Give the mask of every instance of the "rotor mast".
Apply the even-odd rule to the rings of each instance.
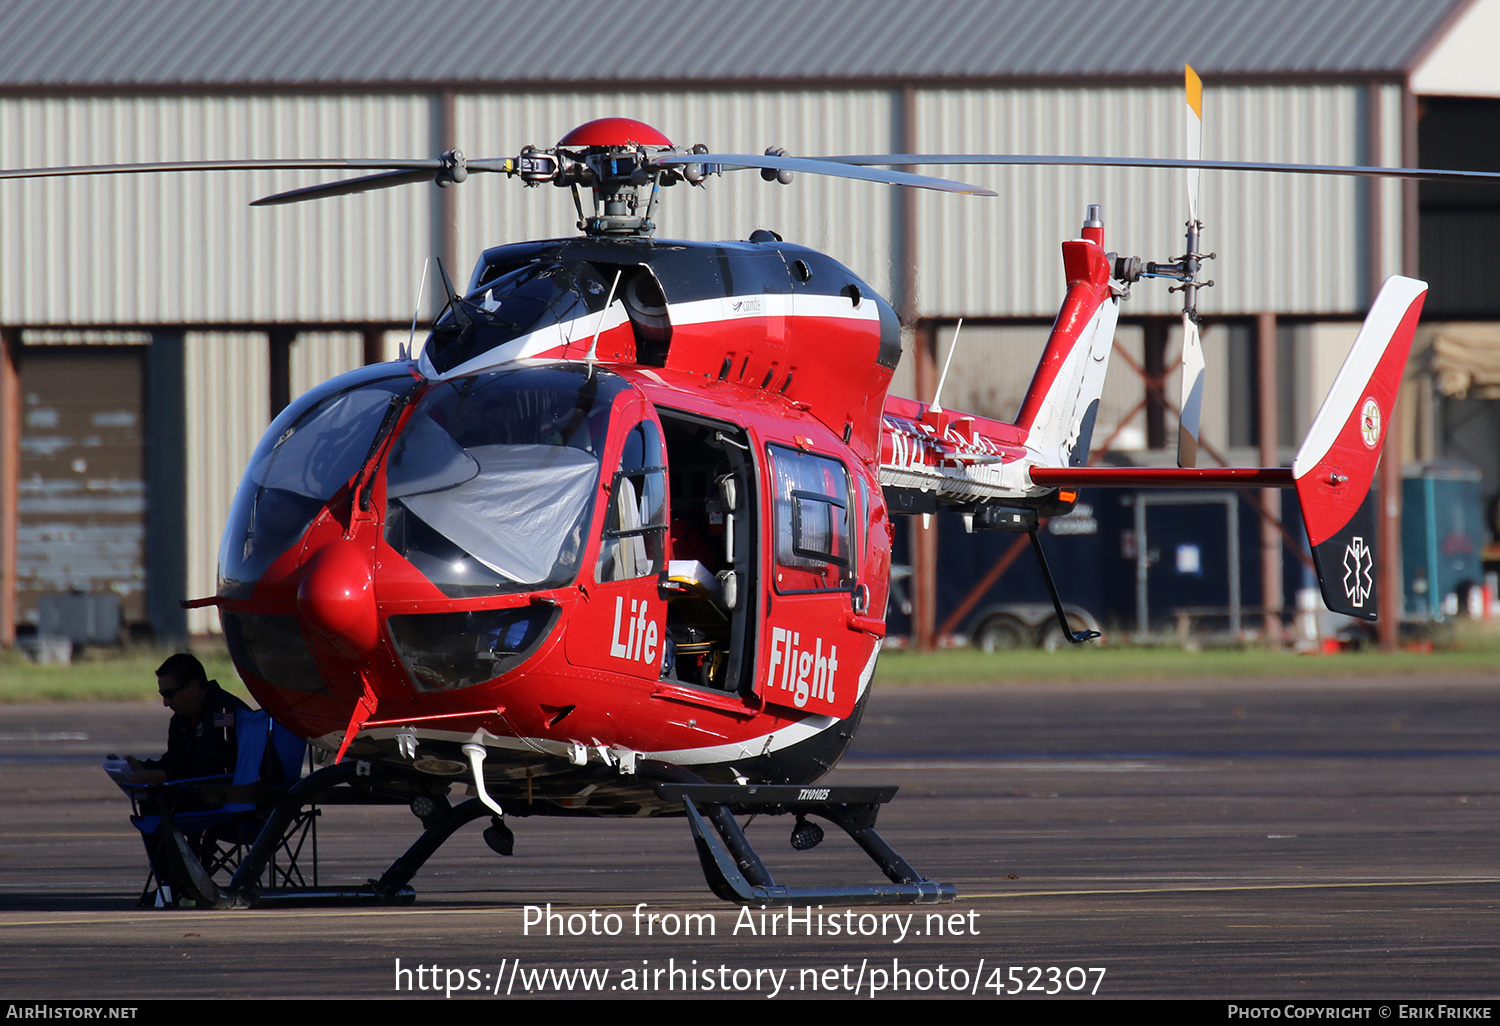
[[[685,180],[697,184],[703,179],[702,166],[664,167],[655,164],[657,154],[678,152],[666,135],[644,123],[630,118],[610,117],[589,122],[571,130],[549,151],[528,145],[516,160],[517,173],[528,187],[547,182],[571,189],[578,214],[577,228],[589,237],[650,237],[658,227],[651,219],[659,187]],[[592,192],[593,214],[586,214],[580,190],[587,187]],[[707,152],[700,144],[694,152]]]

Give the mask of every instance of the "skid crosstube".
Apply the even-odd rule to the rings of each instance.
[[[709,887],[720,899],[741,904],[774,907],[808,903],[856,905],[891,904],[928,904],[955,900],[956,888],[924,878],[880,837],[874,828],[879,806],[894,797],[897,787],[827,787],[792,785],[728,785],[657,783],[653,789],[662,800],[682,802]],[[736,821],[735,814],[816,816],[841,827],[886,874],[890,884],[861,887],[788,887],[777,884]]]

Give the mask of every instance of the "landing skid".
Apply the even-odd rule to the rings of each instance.
[[[226,885],[215,884],[179,837],[182,857],[174,885],[201,907],[236,909],[278,904],[337,905],[411,903],[416,896],[409,883],[429,858],[458,830],[474,820],[494,815],[479,797],[452,804],[431,778],[386,773],[378,764],[351,760],[316,771],[296,783],[276,800],[257,835]],[[818,903],[850,905],[936,903],[955,899],[955,887],[925,879],[885,842],[874,829],[879,807],[895,796],[896,787],[806,787],[795,785],[716,785],[701,783],[657,782],[650,785],[660,801],[683,807],[710,890],[719,898],[744,905],[781,906]],[[380,878],[350,889],[319,886],[314,866],[311,886],[261,887],[287,835],[296,831],[303,808],[345,804],[407,805],[422,820],[423,832]],[[863,887],[789,887],[777,884],[734,817],[745,814],[797,816],[793,845],[806,850],[821,841],[823,831],[806,817],[824,819],[844,830],[882,870],[890,883]],[[502,820],[496,819],[484,838],[497,850],[508,855],[510,835]]]
[[[881,838],[874,828],[879,806],[894,797],[897,787],[805,787],[797,785],[730,786],[664,783],[653,787],[662,800],[682,802],[709,887],[720,899],[741,904],[771,907],[816,903],[850,905],[891,904],[928,904],[955,900],[955,887],[925,879]],[[805,816],[817,816],[842,828],[892,881],[885,885],[839,888],[778,886],[737,822],[735,814],[769,815],[795,814],[799,833],[805,829]]]

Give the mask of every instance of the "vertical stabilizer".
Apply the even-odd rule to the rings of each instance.
[[[1110,264],[1103,250],[1103,230],[1096,206],[1090,206],[1082,238],[1063,242],[1063,258],[1069,288],[1015,423],[1026,433],[1026,446],[1042,466],[1082,466],[1088,461],[1092,434],[1114,338],[1119,303],[1110,286]]]
[[[1376,563],[1377,523],[1371,487],[1427,289],[1426,282],[1394,275],[1386,281],[1293,463],[1293,475],[1325,604],[1330,610],[1374,621],[1378,607]]]

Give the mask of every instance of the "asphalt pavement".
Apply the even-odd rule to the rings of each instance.
[[[157,754],[164,743],[166,712],[152,704],[0,706],[0,991],[12,999],[203,997],[582,996],[773,996],[1162,997],[1289,999],[1493,998],[1500,990],[1500,677],[1454,680],[1171,682],[879,688],[851,752],[829,781],[902,787],[878,824],[885,838],[925,875],[958,887],[954,905],[744,911],[714,899],[705,886],[685,821],[514,820],[516,855],[500,859],[480,840],[482,821],[459,832],[416,878],[417,903],[394,909],[141,910],[134,907],[147,871],[124,797],[97,767],[104,753]],[[415,836],[418,821],[398,807],[325,809],[318,837],[322,882],[358,884],[378,874]],[[788,847],[789,819],[760,817],[747,830],[781,883],[878,883],[878,872],[838,831],[811,853]]]

